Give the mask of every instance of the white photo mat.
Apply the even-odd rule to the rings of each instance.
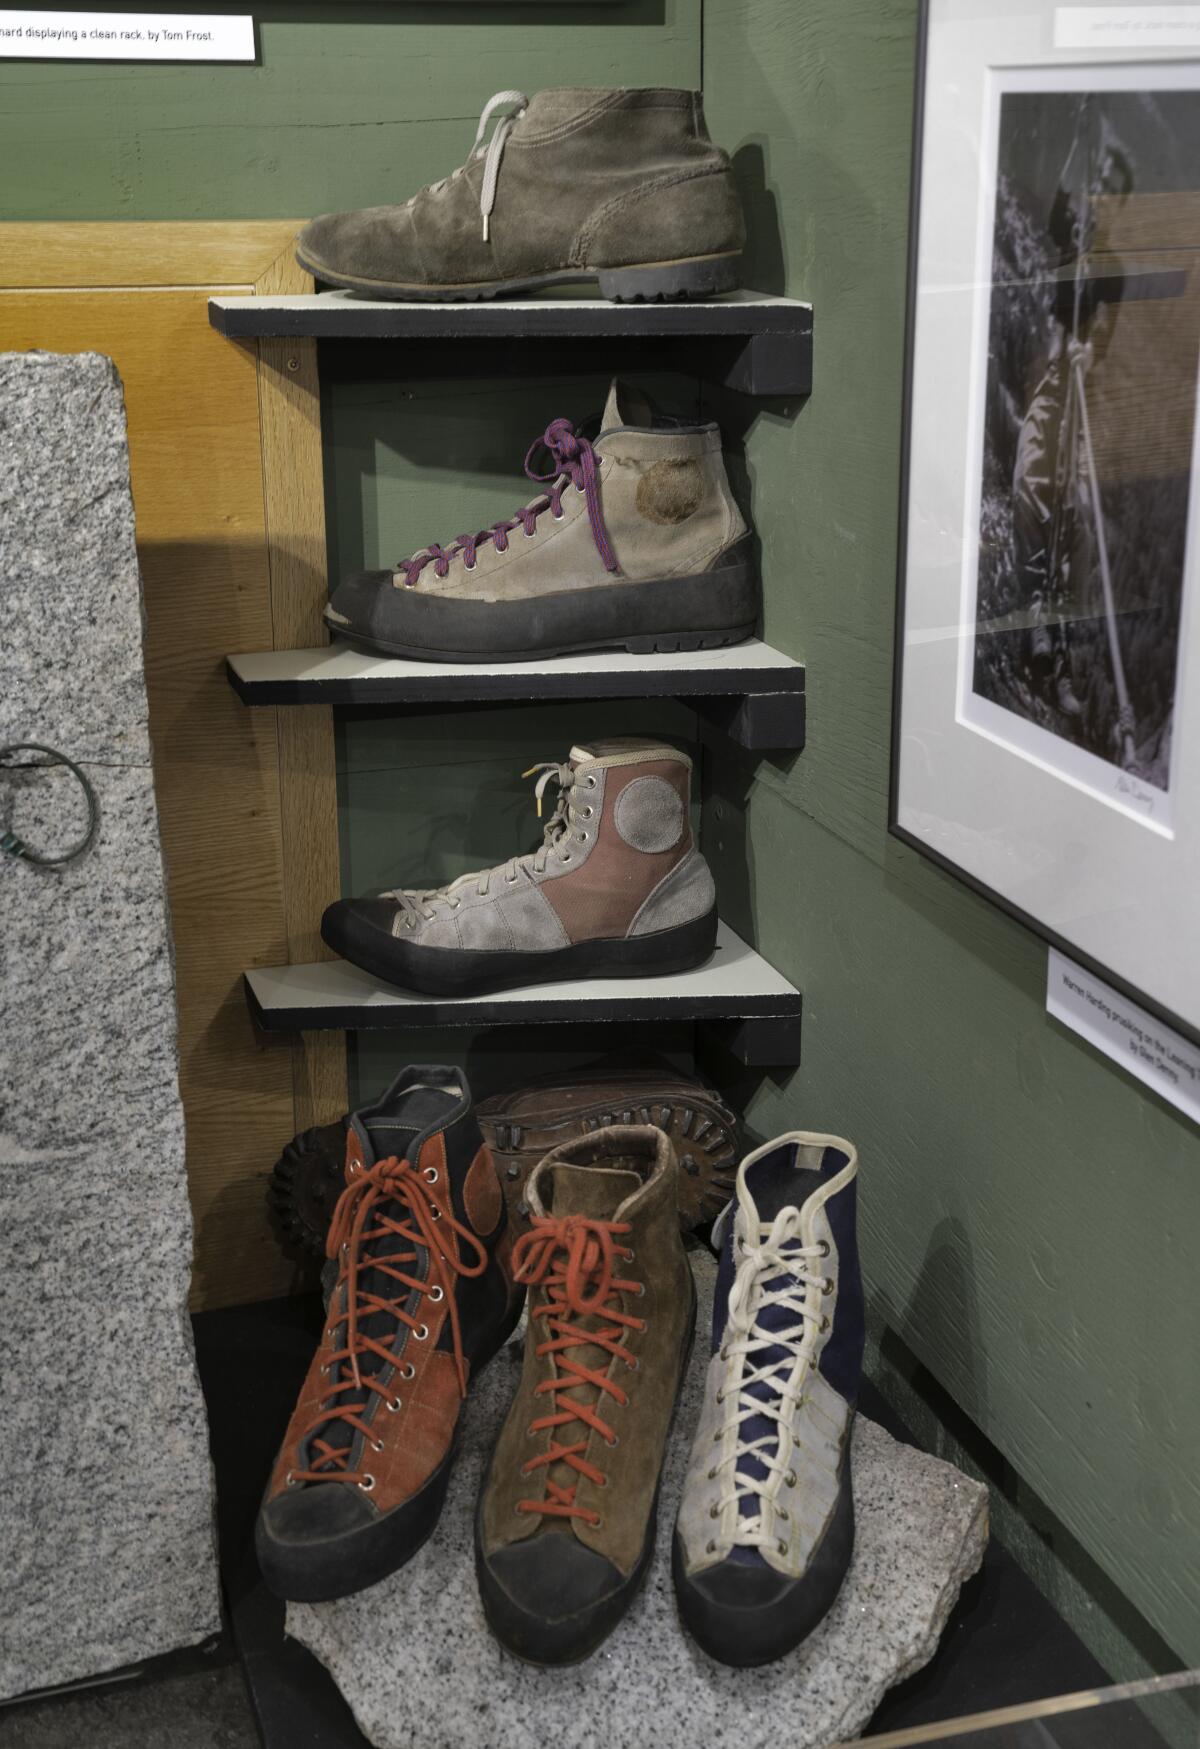
[[[1054,49],[1057,7],[1022,0],[928,0],[912,323],[893,785],[893,827],[903,838],[952,867],[1076,956],[1101,968],[1185,1028],[1200,1028],[1200,559],[1200,476],[1193,439],[1168,774],[1151,782],[973,691],[984,433],[1000,112],[1005,92],[1200,92],[1200,60],[1195,51],[1090,53]]]

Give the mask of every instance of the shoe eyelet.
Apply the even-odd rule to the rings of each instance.
[[[563,512],[557,513],[551,512],[553,520],[560,523],[566,520],[566,514],[564,510]]]
[[[717,1546],[715,1541],[710,1540],[706,1546],[706,1552],[712,1554],[716,1552],[716,1548]]]
[[[588,775],[585,780],[585,787],[591,789],[596,789],[598,781],[594,773]]]
[[[715,1467],[711,1467],[707,1473],[707,1479],[711,1481],[717,1479],[718,1473],[717,1469]]]
[[[441,1216],[441,1210],[434,1204],[430,1209],[431,1219],[436,1220],[440,1220]]]
[[[827,1316],[823,1316],[819,1328],[822,1333],[830,1331],[831,1326],[831,1321]]]
[[[788,1544],[782,1539],[780,1539],[777,1544],[777,1551],[782,1556],[786,1556],[788,1551]]]
[[[536,1437],[538,1431],[531,1423],[526,1430],[526,1437]]]
[[[518,879],[517,875],[507,876],[506,874],[505,879],[506,884],[516,884]]]
[[[709,1515],[711,1519],[718,1519],[720,1516],[720,1507],[714,1504],[709,1511]]]
[[[438,1179],[438,1172],[436,1168],[431,1167],[424,1170],[423,1175],[428,1182],[432,1183],[436,1183]]]
[[[585,831],[580,831],[579,838],[580,842],[587,844],[590,840],[590,835]]]
[[[784,1508],[778,1506],[777,1510],[779,1517],[785,1522],[790,1522],[790,1513]]]
[[[570,853],[565,853],[560,856],[560,861],[565,864],[571,862],[572,860]]]
[[[477,561],[468,564],[464,562],[464,569],[468,572],[473,572],[477,567]]]
[[[429,1335],[428,1326],[423,1323],[412,1332],[414,1341],[425,1341]]]
[[[372,1441],[372,1450],[378,1453],[384,1451],[384,1442],[381,1440]]]
[[[786,1475],[785,1480],[785,1486],[792,1490],[796,1487],[798,1479],[795,1470],[789,1470]]]
[[[285,1478],[285,1486],[291,1488],[294,1484],[294,1473],[289,1470]]]
[[[582,810],[583,817],[591,819],[593,817],[595,811],[593,805],[589,805]]]
[[[412,1380],[415,1376],[416,1370],[413,1364],[409,1361],[403,1368],[401,1372],[401,1377],[406,1380]]]
[[[831,1253],[831,1247],[828,1241],[820,1240],[818,1249],[820,1257],[828,1257]]]
[[[620,1442],[620,1438],[619,1435],[614,1435],[613,1437],[605,1442],[610,1448],[614,1448],[618,1446]]]
[[[444,1292],[440,1285],[435,1285],[429,1289],[427,1296],[432,1303],[440,1303],[444,1298]]]
[[[628,1364],[629,1366],[629,1370],[636,1372],[640,1370],[640,1357],[634,1357]]]
[[[398,1397],[385,1399],[385,1407],[389,1413],[397,1413],[402,1407],[402,1399]]]
[[[376,1485],[376,1478],[372,1475],[368,1474],[357,1485],[362,1491],[370,1493]]]
[[[713,1436],[713,1443],[720,1443],[722,1436],[722,1430],[717,1430]]]
[[[725,1392],[722,1390],[717,1392],[716,1399],[716,1403],[721,1406],[725,1400]]]
[[[830,1295],[834,1292],[835,1284],[831,1278],[824,1278],[822,1285],[822,1294],[826,1296]]]
[[[525,538],[530,539],[536,538],[536,530],[528,529],[524,529],[523,531]]]

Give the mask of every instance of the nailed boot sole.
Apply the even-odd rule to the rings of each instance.
[[[605,1096],[577,1105],[559,1118],[512,1115],[503,1096],[481,1101],[475,1112],[490,1146],[511,1219],[522,1232],[529,1223],[523,1188],[530,1172],[547,1153],[567,1140],[616,1123],[655,1125],[669,1136],[680,1164],[678,1203],[681,1229],[688,1231],[713,1220],[734,1193],[739,1148],[736,1115],[713,1093],[699,1085],[681,1087],[666,1069],[659,1071],[628,1071],[619,1097],[613,1097],[614,1075],[600,1070],[594,1078],[604,1083]],[[561,1082],[577,1092],[589,1079],[586,1071],[561,1077]]]
[[[564,268],[537,275],[493,281],[433,285],[404,282],[389,282],[343,273],[296,248],[297,263],[319,281],[352,290],[361,291],[376,299],[423,302],[481,301],[562,284],[598,282],[601,296],[612,302],[650,302],[702,298],[737,289],[741,283],[741,252],[725,253],[619,267]]]
[[[432,995],[461,996],[575,978],[608,977],[650,977],[690,969],[705,962],[715,950],[717,909],[675,928],[633,937],[586,940],[558,949],[542,951],[488,950],[426,946],[396,937],[364,919],[354,900],[342,900],[327,908],[321,922],[322,939],[338,954],[381,980]]]
[[[759,580],[749,535],[729,547],[711,570],[689,577],[603,584],[512,600],[459,599],[397,587],[384,597],[377,624],[370,628],[327,616],[330,631],[356,648],[392,656],[437,662],[517,662],[614,647],[634,654],[715,648],[737,643],[754,634],[759,604]],[[379,573],[379,589],[391,590],[390,573]]]
[[[515,1607],[511,1598],[493,1577],[484,1554],[482,1526],[483,1504],[491,1473],[490,1461],[480,1489],[475,1516],[475,1564],[480,1596],[488,1626],[498,1641],[522,1662],[541,1668],[576,1664],[591,1656],[619,1624],[645,1582],[654,1552],[661,1487],[662,1465],[651,1505],[643,1547],[629,1578],[594,1607],[553,1624],[535,1620]],[[693,1285],[691,1313],[685,1333],[681,1363],[677,1373],[676,1394],[663,1451],[664,1460],[673,1434],[694,1345],[697,1299]]]

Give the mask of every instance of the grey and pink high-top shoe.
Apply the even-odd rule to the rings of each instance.
[[[676,1529],[672,1564],[680,1612],[687,1627],[710,1656],[733,1666],[762,1665],[782,1657],[810,1634],[834,1602],[850,1561],[854,1536],[850,1443],[864,1342],[864,1313],[856,1234],[856,1151],[838,1137],[792,1131],[748,1155],[738,1170],[736,1198],[721,1219],[723,1241],[714,1312],[713,1351]]]

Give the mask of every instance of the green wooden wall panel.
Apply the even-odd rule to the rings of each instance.
[[[809,742],[800,759],[754,766],[712,739],[704,832],[727,917],[805,990],[804,1065],[792,1077],[746,1084],[751,1120],[762,1135],[797,1126],[848,1132],[861,1148],[865,1262],[875,1317],[894,1329],[1180,1658],[1200,1658],[1200,1598],[1197,1574],[1200,1316],[1193,1243],[1200,1223],[1200,1143],[1193,1129],[1044,1016],[1045,948],[1029,934],[886,834],[907,195],[916,6],[902,0],[705,0],[706,107],[712,132],[734,150],[755,223],[750,279],[815,301],[818,339],[815,394],[800,412],[714,404],[734,430],[764,547],[766,636],[808,664]],[[1098,1634],[1081,1605],[1075,1618],[1113,1668],[1134,1656],[1115,1631]]]
[[[634,0],[624,6],[579,7],[568,26],[545,6],[382,4],[358,7],[266,1],[255,9],[260,31],[261,65],[218,67],[0,61],[0,159],[6,168],[0,208],[8,219],[172,219],[286,217],[400,199],[464,161],[482,105],[494,91],[569,84],[700,83],[700,0]],[[215,10],[245,10],[216,0]]]

